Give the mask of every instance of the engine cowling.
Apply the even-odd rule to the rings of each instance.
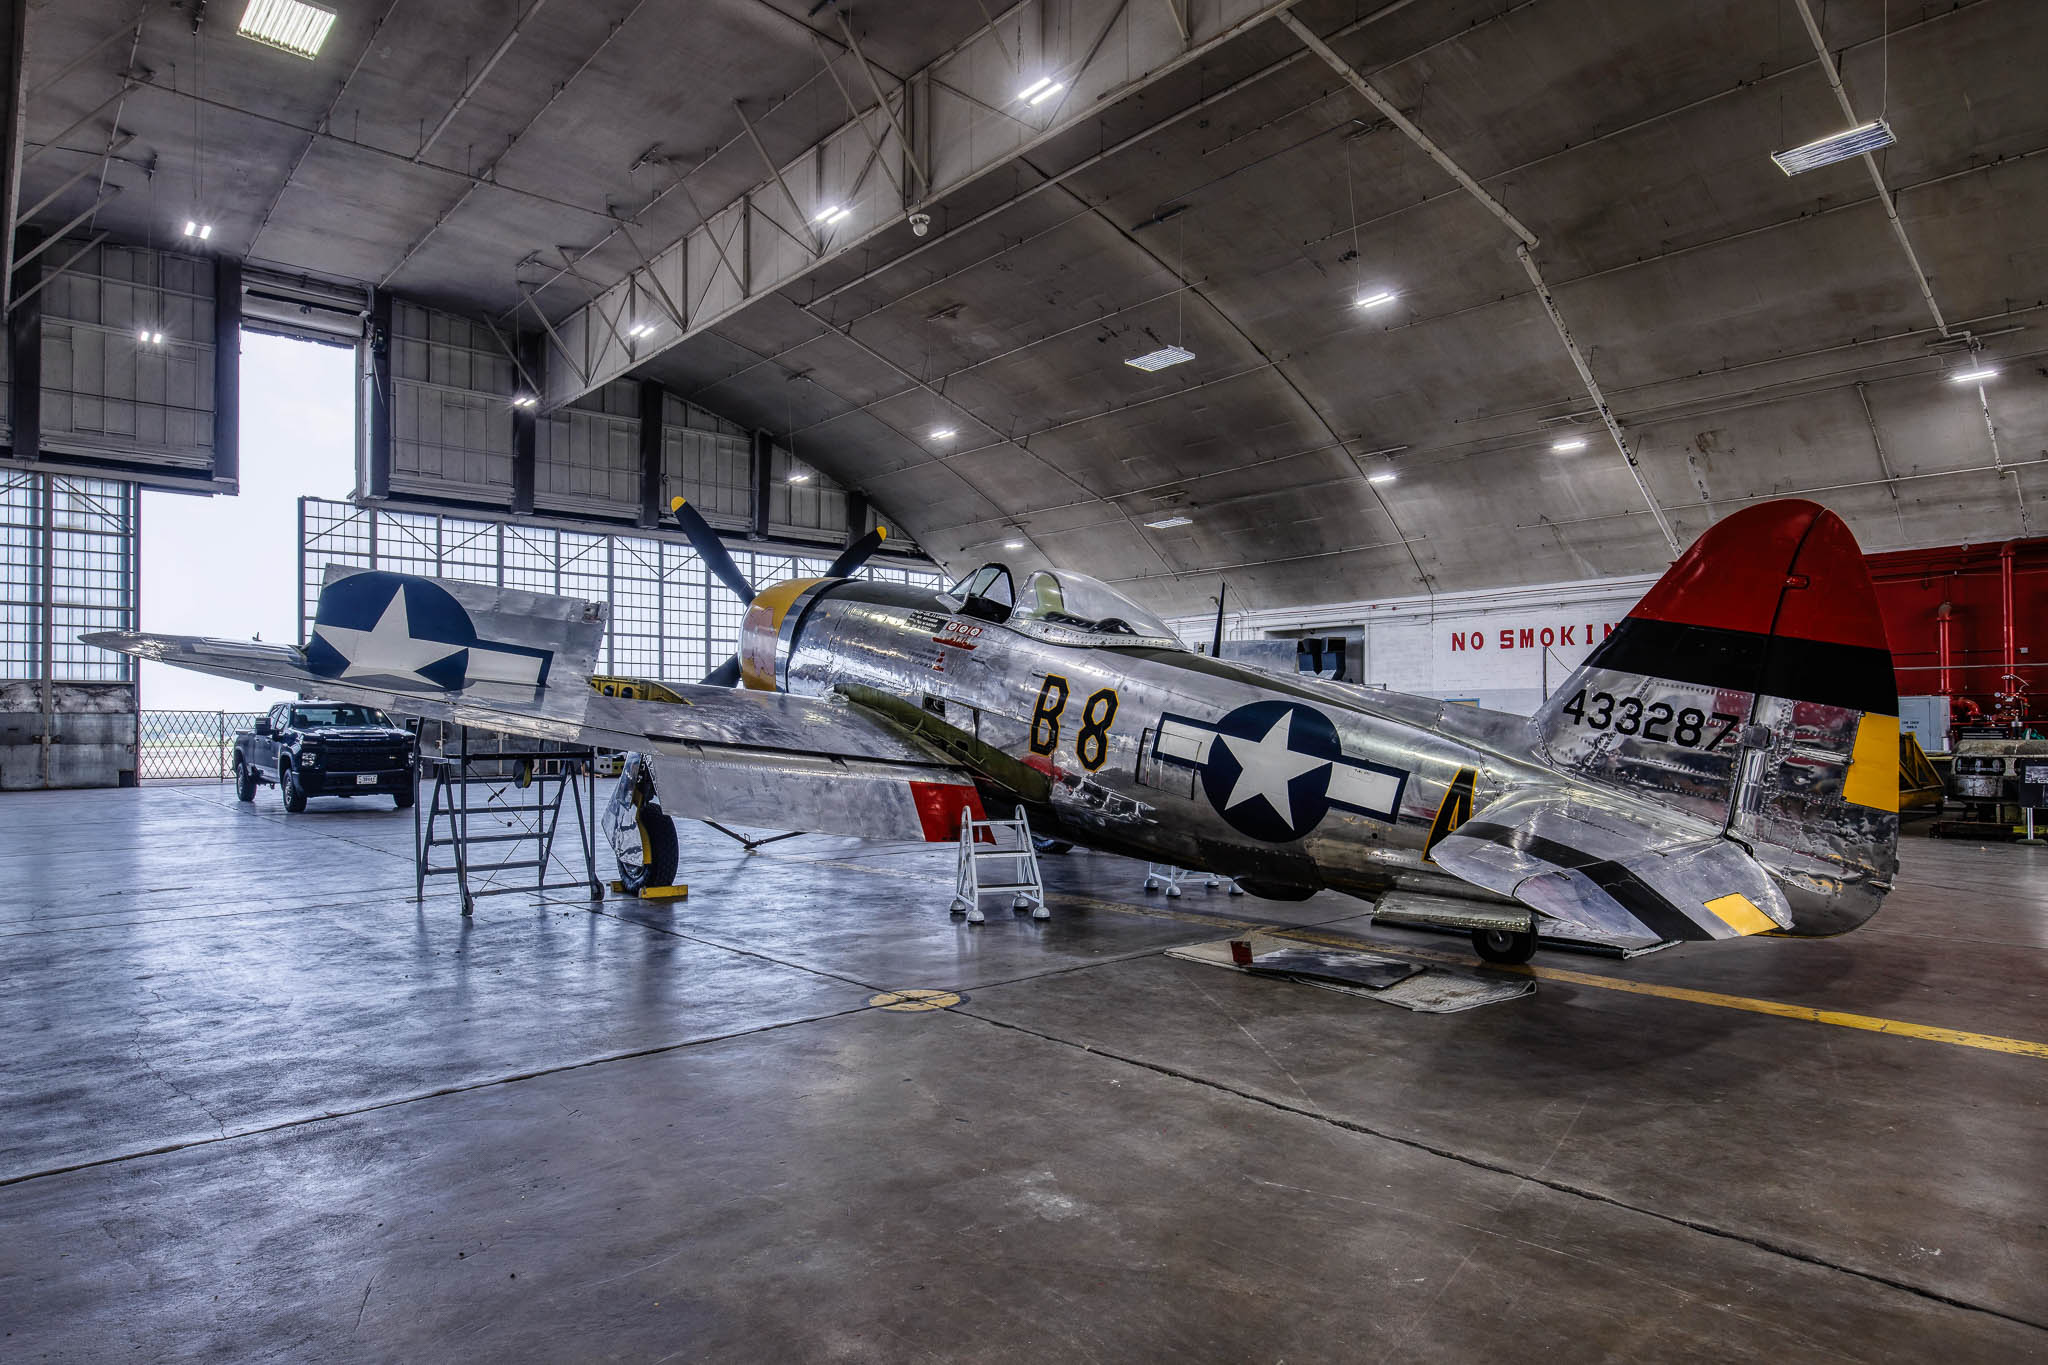
[[[749,690],[781,691],[786,667],[803,614],[803,609],[820,589],[840,579],[799,579],[779,582],[759,593],[749,606],[742,625],[739,649],[742,682]]]

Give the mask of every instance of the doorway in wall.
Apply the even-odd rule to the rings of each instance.
[[[298,502],[302,494],[343,499],[353,491],[356,418],[356,359],[354,349],[245,331],[241,341],[240,494],[207,498],[145,490],[141,520],[141,629],[242,639],[258,632],[265,641],[294,643],[298,628]],[[148,710],[260,710],[274,699],[251,686],[145,662],[141,671],[141,706]]]

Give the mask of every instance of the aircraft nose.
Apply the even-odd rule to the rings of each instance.
[[[749,689],[779,691],[778,671],[794,641],[794,622],[790,617],[791,608],[808,589],[826,580],[812,578],[779,582],[760,592],[749,606],[742,625],[739,655],[742,681]]]

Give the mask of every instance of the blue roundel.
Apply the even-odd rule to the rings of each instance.
[[[1200,774],[1206,796],[1227,823],[1252,838],[1274,843],[1293,841],[1311,832],[1328,813],[1333,764],[1343,759],[1339,735],[1328,717],[1314,708],[1290,701],[1264,700],[1235,708],[1215,724],[1216,735]]]
[[[392,674],[414,677],[449,691],[464,688],[470,648],[479,642],[472,618],[451,593],[432,581],[383,571],[367,571],[336,580],[323,589],[319,599],[312,636],[304,650],[308,671],[322,678],[374,674],[380,661],[376,640],[362,640],[363,635],[376,636],[381,624],[387,634],[395,632],[410,644],[446,645],[446,655],[426,661],[393,661]],[[335,641],[355,642],[357,657],[349,657]]]

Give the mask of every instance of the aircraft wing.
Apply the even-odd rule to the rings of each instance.
[[[1435,864],[1474,885],[1517,900],[1539,914],[1537,932],[1618,943],[1729,938],[1790,927],[1790,910],[1775,882],[1740,845],[1709,830],[1635,808],[1609,805],[1551,790],[1536,789],[1505,795],[1442,838],[1429,853]]]
[[[962,809],[981,817],[976,770],[925,732],[884,706],[699,685],[677,686],[680,703],[600,697],[588,684],[604,634],[605,604],[491,585],[329,565],[306,647],[113,632],[83,636],[86,643],[185,668],[297,693],[363,702],[392,712],[537,738],[645,754],[652,763],[657,791],[668,814],[770,828],[893,840],[955,840]]]

